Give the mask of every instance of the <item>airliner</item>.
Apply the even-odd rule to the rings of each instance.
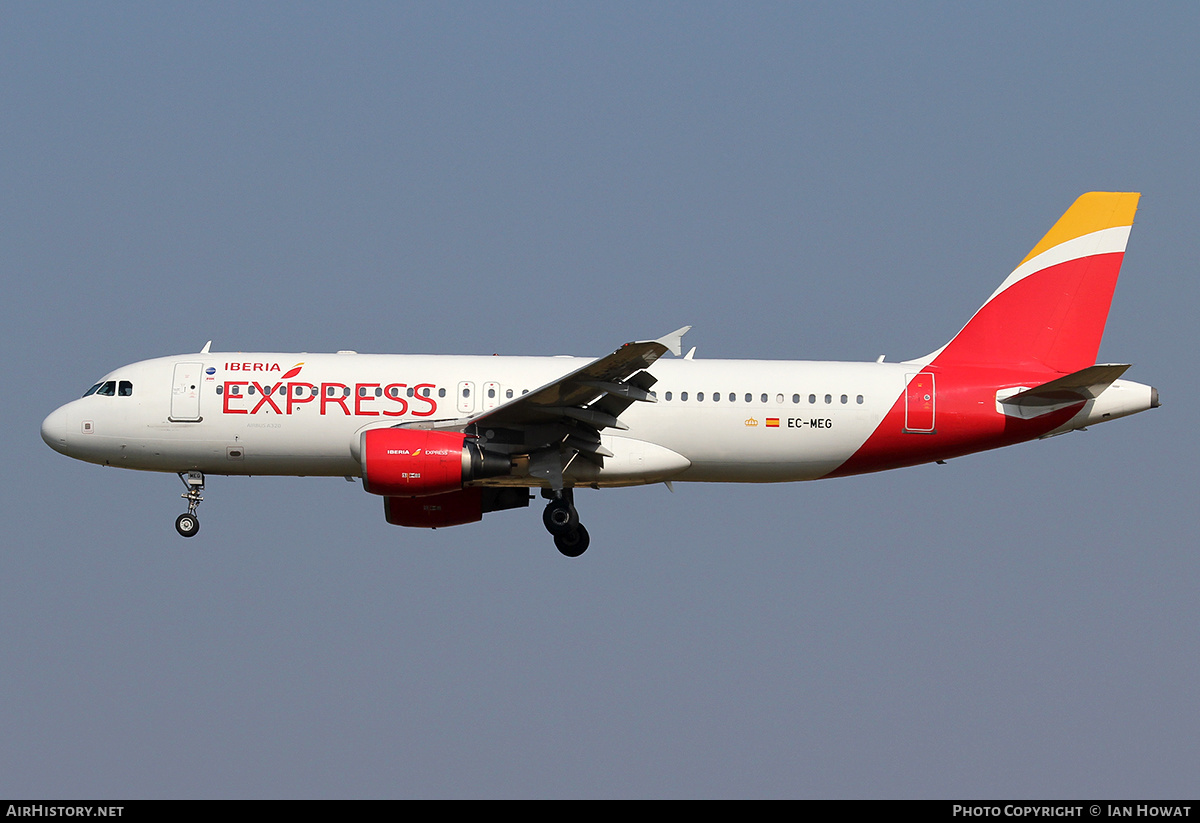
[[[542,520],[561,554],[577,558],[591,542],[574,504],[574,489],[684,482],[787,482],[838,477],[918,465],[1073,431],[1160,406],[1156,388],[1121,379],[1130,365],[1095,362],[1140,194],[1097,192],[1081,195],[952,340],[929,355],[901,362],[836,362],[698,359],[681,347],[687,325],[658,339],[628,343],[601,358],[546,357],[212,352],[208,343],[197,353],[146,360],[118,368],[45,418],[40,433],[50,448],[73,458],[106,466],[179,474],[188,508],[174,523],[180,536],[195,536],[206,475],[282,475],[359,477],[366,492],[381,496],[387,523],[436,529],[479,521],[485,513],[529,507],[536,488],[547,501]]]

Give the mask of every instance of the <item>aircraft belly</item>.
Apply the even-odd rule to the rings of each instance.
[[[87,451],[77,449],[78,458],[105,465],[143,470],[175,472],[189,470],[228,475],[261,474],[286,475],[326,475],[339,476],[358,473],[358,467],[348,455],[339,460],[336,456],[297,452],[274,452],[231,440],[196,439],[185,441],[173,439],[96,437]]]
[[[841,458],[832,461],[773,463],[749,464],[735,461],[725,462],[719,461],[697,462],[674,479],[683,482],[735,482],[756,483],[791,482],[817,479],[829,473],[842,462]]]

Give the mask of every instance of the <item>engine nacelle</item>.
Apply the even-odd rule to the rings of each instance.
[[[411,498],[438,495],[461,490],[468,481],[508,474],[512,467],[509,456],[486,451],[463,433],[394,428],[367,429],[361,435],[359,454],[364,488],[371,493],[390,497]]]
[[[483,514],[480,487],[468,487],[454,492],[420,497],[405,497],[389,496],[384,499],[385,517],[389,524],[412,527],[437,528],[481,521]]]
[[[384,499],[385,516],[388,523],[399,526],[433,528],[438,528],[480,521],[484,513],[505,509],[528,507],[530,499],[529,490],[523,487],[503,487],[499,488],[467,487],[457,491],[421,497],[403,497],[389,496]]]

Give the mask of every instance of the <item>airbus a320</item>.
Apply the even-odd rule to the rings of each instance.
[[[136,362],[104,375],[83,396],[51,412],[40,428],[45,443],[64,455],[100,465],[179,474],[188,510],[175,520],[178,533],[189,538],[199,531],[197,512],[207,475],[282,475],[359,477],[366,492],[380,496],[388,523],[437,529],[479,521],[488,512],[529,507],[536,488],[547,501],[542,520],[560,552],[572,558],[585,552],[590,540],[575,507],[574,489],[682,482],[786,482],[838,477],[934,462],[1084,428],[1159,406],[1157,389],[1122,379],[1129,365],[1095,362],[1139,197],[1136,193],[1094,192],[1080,196],[952,340],[929,355],[901,362],[834,362],[694,359],[695,348],[680,357],[686,326],[658,339],[627,344],[600,358],[277,353],[199,352]]]

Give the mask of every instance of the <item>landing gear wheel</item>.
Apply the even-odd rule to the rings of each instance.
[[[200,526],[198,519],[193,515],[189,513],[179,515],[175,522],[175,526],[179,534],[184,537],[192,537],[198,533]]]
[[[584,553],[590,544],[590,537],[584,525],[578,524],[575,528],[554,537],[555,545],[564,556],[572,558],[578,557]]]
[[[570,532],[579,526],[579,520],[577,511],[574,506],[563,500],[557,499],[551,501],[544,510],[543,521],[548,532],[556,537]]]
[[[193,537],[198,533],[200,526],[196,513],[198,506],[203,499],[201,492],[204,487],[204,474],[197,471],[178,472],[180,478],[184,485],[186,490],[181,496],[188,504],[188,511],[176,519],[175,526],[179,534],[184,537]]]

